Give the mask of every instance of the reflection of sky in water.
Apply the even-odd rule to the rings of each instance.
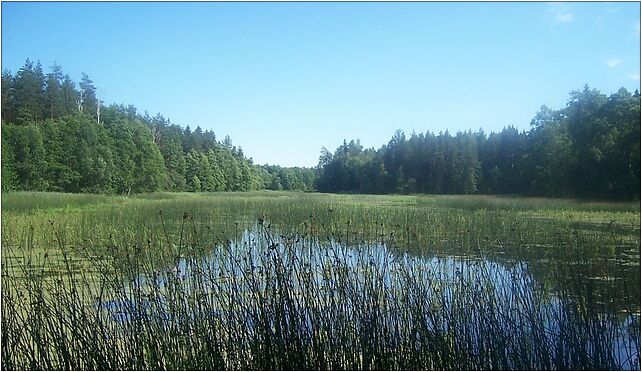
[[[569,305],[553,294],[546,292],[543,286],[530,274],[528,265],[523,262],[503,264],[480,257],[435,256],[427,258],[394,251],[382,244],[346,246],[334,241],[324,244],[297,236],[272,239],[262,234],[245,230],[240,241],[227,246],[214,248],[209,256],[193,259],[180,258],[175,266],[164,271],[138,278],[138,283],[144,288],[154,287],[163,291],[172,285],[168,277],[179,280],[186,291],[205,286],[205,291],[234,291],[244,295],[257,290],[267,292],[275,288],[266,286],[265,276],[275,277],[274,266],[282,267],[300,308],[326,305],[340,284],[347,292],[344,299],[348,301],[375,288],[381,289],[379,302],[396,303],[400,297],[409,300],[428,301],[424,308],[433,310],[438,314],[451,314],[462,309],[456,301],[473,304],[490,304],[497,307],[495,314],[502,314],[503,323],[496,326],[527,335],[544,336],[549,346],[565,342],[563,334],[567,329],[578,329],[569,325],[574,320],[568,318]],[[639,316],[630,316],[618,321],[616,317],[603,314],[594,325],[606,329],[609,347],[618,363],[623,369],[637,369],[639,365],[639,337],[629,337],[629,331],[639,332]],[[109,301],[102,304],[116,322],[130,321],[134,315],[163,317],[170,304],[162,303]],[[428,310],[423,319],[430,330],[442,331],[447,329],[449,320],[445,317],[433,317]],[[296,295],[311,287],[316,289],[315,303],[305,303],[305,297]],[[221,310],[207,315],[218,317],[225,312],[225,303],[215,303],[218,296],[212,296],[214,308]],[[409,291],[407,283],[422,283],[421,294]],[[481,320],[474,315],[467,321],[474,330]],[[525,323],[524,314],[531,314],[537,318]],[[345,311],[359,311],[353,306],[346,304]],[[590,341],[586,348],[593,347]],[[544,329],[533,329],[533,325]]]

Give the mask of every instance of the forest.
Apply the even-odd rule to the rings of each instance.
[[[412,133],[408,139],[403,132],[398,130],[389,142],[378,150],[364,149],[358,140],[346,141],[332,153],[323,148],[318,170],[317,189],[322,192],[464,194],[507,194],[625,200],[640,198],[640,93],[636,91],[632,94],[623,88],[609,96],[585,86],[582,90],[572,92],[566,108],[554,110],[544,105],[532,120],[530,130],[520,132],[512,126],[505,127],[501,132],[487,134],[482,130],[461,132],[451,135],[448,131],[440,133]]]
[[[22,190],[129,194],[159,191],[243,191],[270,188],[277,190],[313,190],[313,169],[259,166],[244,155],[242,149],[233,145],[228,135],[220,142],[212,131],[174,124],[160,114],[153,117],[146,113],[140,114],[134,106],[116,105],[104,106],[97,96],[93,82],[85,73],[78,85],[55,63],[48,74],[44,74],[41,64],[28,61],[15,75],[5,70],[2,75],[2,190]]]
[[[133,105],[103,105],[92,80],[84,73],[78,85],[55,63],[46,75],[40,64],[27,60],[22,68],[14,74],[5,69],[2,74],[2,190],[25,190],[124,194],[160,191],[243,191],[260,189],[383,194],[393,193],[462,194],[504,194],[624,200],[638,200],[640,196],[640,94],[623,88],[609,95],[588,87],[572,92],[566,107],[555,110],[544,105],[532,120],[530,130],[521,132],[509,125],[498,133],[482,131],[413,133],[408,137],[400,130],[396,131],[389,142],[378,149],[362,147],[359,140],[344,141],[333,153],[323,147],[317,168],[258,165],[226,136],[221,142],[212,131],[175,124],[161,115],[140,114]]]

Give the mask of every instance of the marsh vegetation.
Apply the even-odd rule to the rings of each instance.
[[[573,200],[476,196],[367,196],[270,192],[191,194],[156,193],[126,197],[19,192],[2,194],[2,368],[7,369],[638,369],[640,365],[640,211],[637,203],[580,202]]]

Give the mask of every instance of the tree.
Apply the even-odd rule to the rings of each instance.
[[[144,192],[152,192],[160,190],[165,183],[165,170],[162,156],[157,146],[153,144],[153,139],[151,133],[148,128],[138,123],[134,124],[132,137],[135,149],[134,157],[135,170],[136,172],[133,181],[132,190],[137,193]]]
[[[166,182],[165,189],[173,191],[180,191],[184,190],[186,186],[185,169],[186,166],[185,159],[179,140],[164,140],[163,144],[159,147],[164,160],[166,173]]]
[[[1,163],[1,187],[2,191],[7,191],[15,189],[17,185],[16,179],[14,151],[10,147],[9,137],[11,137],[10,131],[12,130],[11,125],[3,123],[1,127],[2,134],[1,135],[1,155],[0,159]]]
[[[96,95],[96,88],[93,84],[93,81],[89,78],[87,74],[82,73],[82,78],[79,84],[81,95],[81,103],[82,107],[81,112],[86,112],[86,113],[95,117],[97,112],[98,102]]]
[[[529,155],[529,173],[532,179],[530,193],[536,195],[559,196],[569,196],[570,179],[569,175],[573,162],[571,151],[572,145],[566,124],[564,122],[564,115],[563,110],[554,111],[543,105],[531,122],[531,130],[528,135]]]
[[[79,134],[79,124],[77,120],[66,121],[58,119],[49,119],[42,123],[40,127],[43,134],[43,139],[44,145],[47,150],[47,166],[44,173],[44,177],[48,180],[48,191],[69,192],[80,192],[80,184],[82,176],[80,173],[78,156],[83,156],[76,151],[80,147],[76,145]]]
[[[455,139],[456,143],[454,178],[454,192],[460,194],[473,194],[477,192],[477,187],[480,174],[480,164],[478,158],[477,142],[474,136],[470,131],[463,133],[458,133]]]
[[[14,80],[9,70],[5,69],[2,73],[2,93],[1,100],[2,110],[1,117],[4,122],[13,122],[14,118],[15,103]]]
[[[65,112],[65,100],[63,92],[63,83],[64,77],[61,66],[55,63],[51,68],[52,70],[47,76],[45,92],[45,109],[47,113],[46,117],[52,119],[61,117]]]
[[[112,121],[107,121],[109,115],[105,115],[105,123],[107,124],[109,133],[111,139],[111,146],[113,154],[113,159],[115,170],[112,179],[112,188],[116,193],[127,194],[131,193],[135,180],[136,164],[133,155],[137,152],[135,143],[133,139],[133,131],[127,120],[121,116],[117,117]]]
[[[556,110],[543,106],[533,119],[528,133],[509,126],[497,133],[471,132],[412,133],[408,138],[401,129],[395,132],[389,142],[378,149],[364,149],[359,140],[346,140],[332,152],[323,147],[316,169],[253,164],[240,147],[234,146],[228,135],[219,144],[213,131],[175,125],[161,115],[139,114],[135,107],[115,104],[106,107],[96,98],[96,87],[85,73],[78,89],[56,62],[45,76],[40,65],[28,61],[14,76],[6,69],[2,74],[2,189],[129,193],[161,190],[230,191],[265,188],[308,191],[375,193],[490,193],[624,199],[640,199],[640,95],[638,91],[632,94],[623,88],[609,96],[588,87],[572,92],[567,107]]]
[[[73,114],[77,111],[77,107],[76,103],[78,99],[79,93],[75,88],[75,84],[72,79],[68,75],[64,75],[61,85],[61,92],[63,104],[63,115],[69,115]]]
[[[46,152],[43,142],[43,137],[37,125],[23,122],[21,126],[7,125],[3,132],[3,136],[7,136],[5,144],[8,144],[8,148],[12,155],[10,158],[13,164],[8,164],[4,166],[11,169],[10,174],[15,171],[15,183],[23,190],[47,190],[47,180],[43,177],[46,167]],[[7,186],[12,185],[11,181]]]
[[[201,191],[201,182],[199,176],[204,173],[201,165],[201,161],[200,156],[196,150],[192,149],[185,155],[186,169],[186,178],[188,182],[187,185],[189,191],[196,192]]]
[[[15,116],[15,121],[20,124],[37,121],[44,118],[45,108],[45,97],[44,93],[45,83],[45,78],[39,61],[35,66],[28,58],[24,65],[18,72],[15,77],[13,86],[14,90]]]
[[[146,113],[141,116],[133,105],[115,105],[105,107],[96,97],[96,87],[85,73],[78,91],[70,77],[64,74],[61,67],[54,63],[46,77],[39,66],[28,60],[15,77],[7,70],[3,71],[2,93],[3,145],[2,146],[3,189],[25,189],[76,192],[111,192],[122,193],[155,191],[161,189],[180,191],[188,188],[207,191],[256,189],[265,185],[265,171],[246,158],[241,149],[233,146],[229,136],[222,145],[217,142],[214,132],[197,127],[195,131],[172,124],[159,113],[153,119]],[[15,124],[29,127],[20,130]]]

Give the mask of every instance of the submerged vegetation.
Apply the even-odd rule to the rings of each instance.
[[[331,195],[271,192],[194,194],[158,193],[125,197],[20,192],[2,194],[2,368],[13,369],[638,369],[640,365],[640,212],[639,204],[505,197]]]

